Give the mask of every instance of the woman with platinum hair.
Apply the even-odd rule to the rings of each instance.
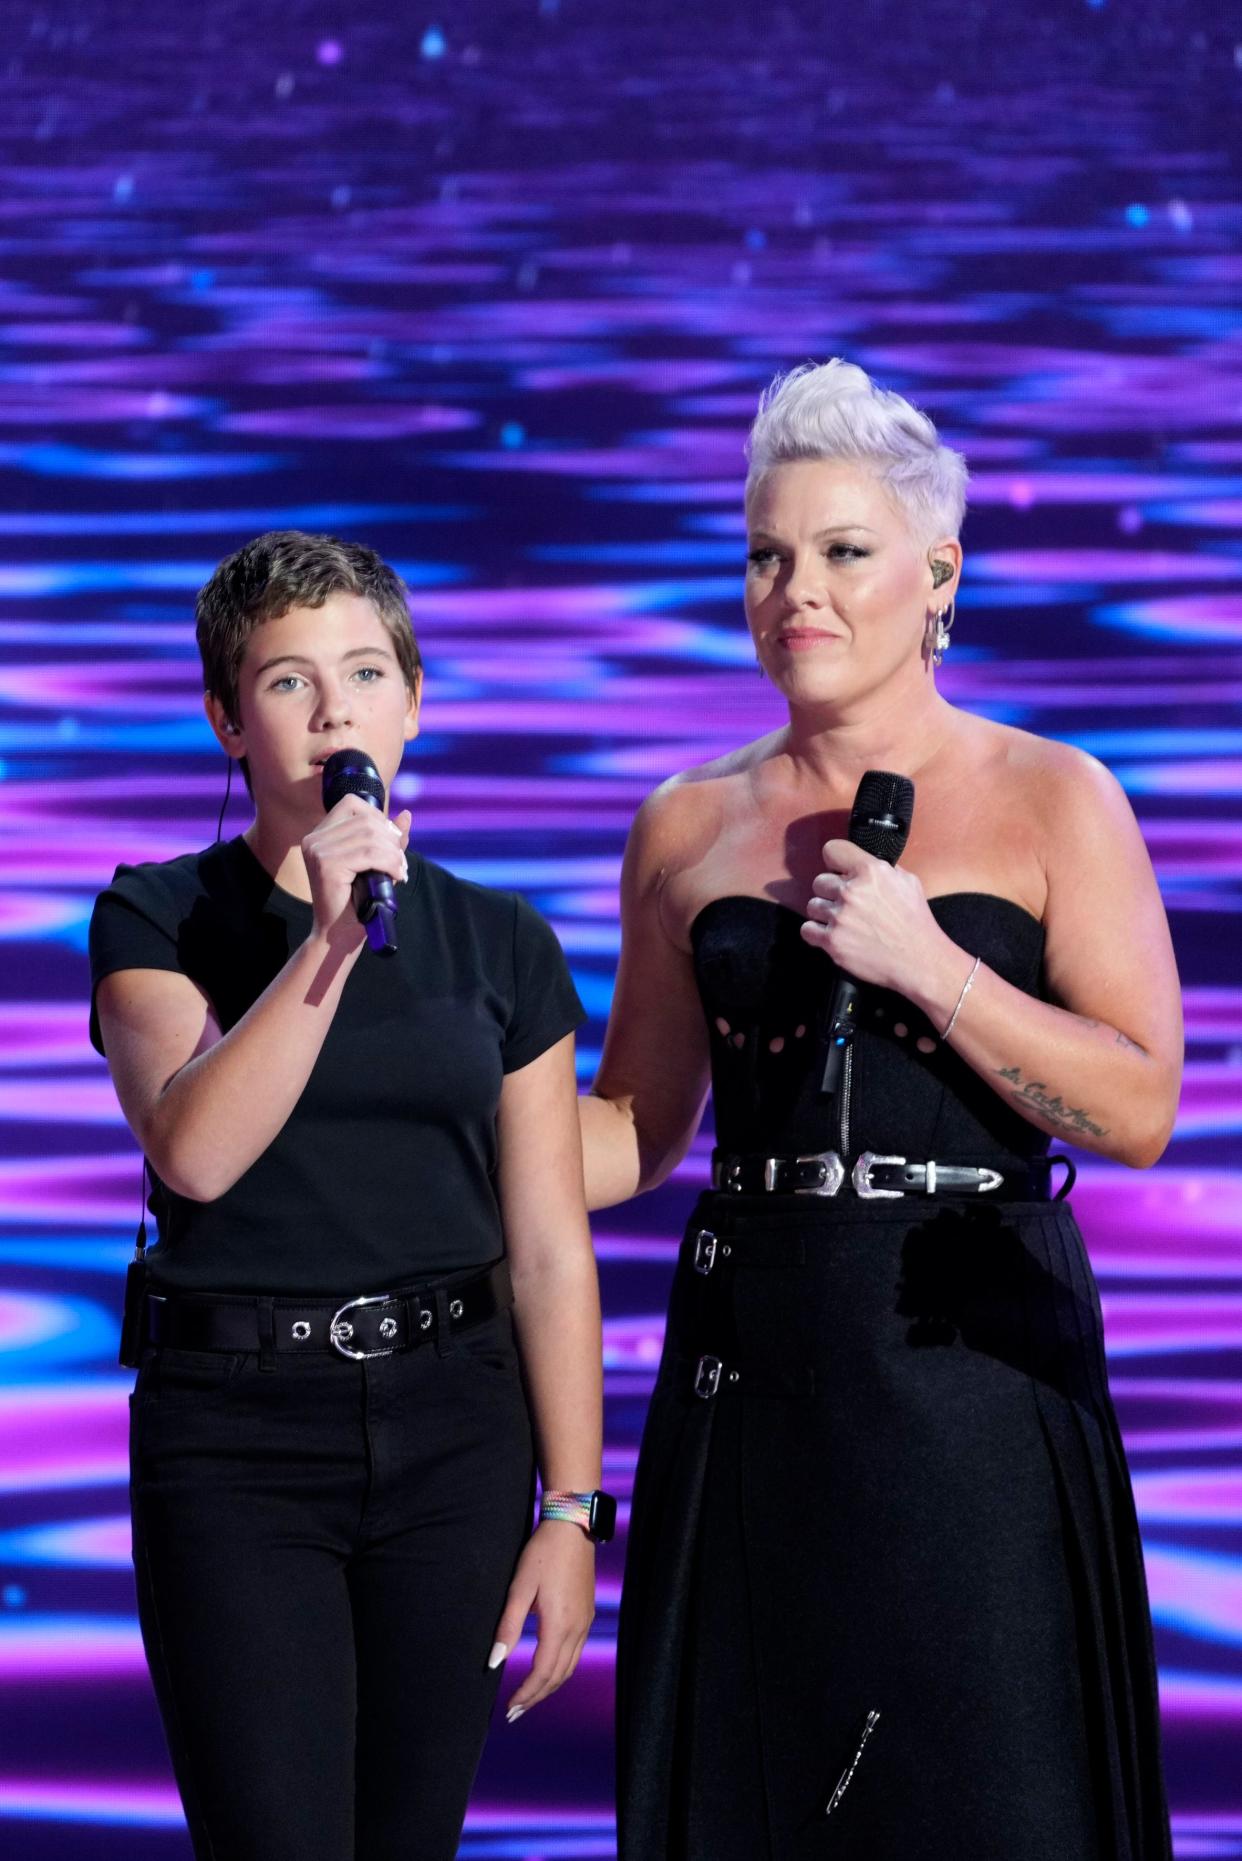
[[[1148,856],[1123,791],[1079,750],[956,709],[936,689],[961,573],[965,465],[914,407],[838,360],[779,378],[762,400],[749,443],[745,610],[758,662],[789,707],[781,729],[665,783],[639,810],[624,863],[619,981],[599,1075],[582,1108],[589,1204],[612,1205],[661,1182],[689,1150],[711,1085],[716,1129],[712,1182],[688,1220],[635,1488],[619,1649],[620,1852],[625,1861],[807,1861],[833,1853],[877,1861],[1145,1861],[1170,1855],[1151,1638],[1139,1534],[1106,1372],[1097,1293],[1067,1194],[1074,1167],[1048,1152],[1052,1138],[1140,1168],[1161,1156],[1175,1117],[1181,1065],[1180,994],[1167,926]]]

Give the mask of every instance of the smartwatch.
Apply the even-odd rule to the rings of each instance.
[[[544,1491],[540,1497],[540,1520],[562,1520],[579,1525],[594,1543],[605,1543],[612,1539],[615,1531],[617,1504],[614,1497],[599,1489],[590,1492]]]

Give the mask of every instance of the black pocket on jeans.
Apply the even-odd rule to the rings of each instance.
[[[512,1321],[508,1313],[501,1313],[477,1326],[469,1327],[455,1335],[450,1356],[486,1373],[506,1381],[520,1381],[520,1361],[513,1337]]]
[[[247,1363],[247,1354],[194,1350],[163,1346],[143,1359],[135,1392],[137,1403],[151,1402],[160,1406],[199,1405],[225,1393]]]

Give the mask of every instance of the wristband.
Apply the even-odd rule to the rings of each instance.
[[[611,1540],[615,1531],[616,1500],[610,1495],[598,1489],[591,1492],[543,1491],[540,1502],[540,1522],[555,1520],[573,1523],[579,1526],[593,1542],[602,1543]]]

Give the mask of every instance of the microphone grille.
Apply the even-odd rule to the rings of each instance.
[[[324,763],[322,773],[323,808],[328,811],[347,795],[356,794],[382,810],[385,805],[385,791],[383,782],[371,758],[364,752],[347,748],[334,753]]]
[[[865,771],[859,783],[852,809],[848,837],[855,844],[889,864],[895,864],[904,850],[911,826],[914,801],[914,783],[909,777],[880,770]]]

